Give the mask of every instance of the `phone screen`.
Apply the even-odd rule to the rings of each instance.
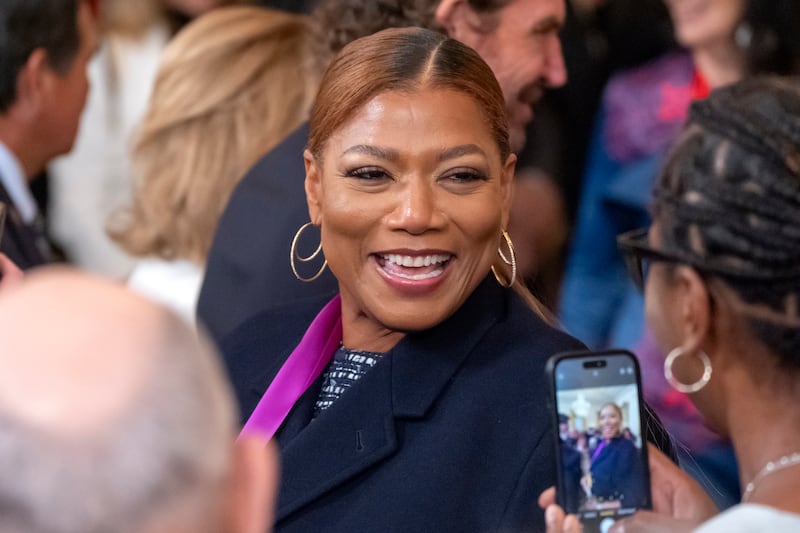
[[[607,531],[616,519],[633,514],[637,509],[650,508],[649,472],[647,462],[647,449],[642,428],[642,401],[638,363],[631,353],[625,351],[560,354],[553,359],[549,367],[552,376],[555,410],[558,427],[559,467],[558,499],[561,505],[569,512],[579,515],[585,531]]]

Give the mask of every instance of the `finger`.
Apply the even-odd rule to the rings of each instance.
[[[563,529],[564,533],[581,533],[583,529],[581,524],[577,516],[572,514],[567,516],[564,520]]]
[[[555,487],[550,487],[541,493],[538,499],[538,504],[540,508],[545,509],[549,506],[556,503],[556,494]]]
[[[563,510],[558,505],[552,504],[545,509],[545,515],[546,529],[547,533],[564,533],[564,522],[565,516]]]

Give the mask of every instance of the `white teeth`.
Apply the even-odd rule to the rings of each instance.
[[[387,262],[406,267],[419,267],[428,266],[443,263],[447,261],[451,258],[451,254],[441,254],[422,256],[411,256],[395,254],[386,254],[381,257]]]
[[[393,274],[402,278],[416,281],[421,280],[432,278],[441,275],[444,269],[440,267],[432,271],[427,273],[421,274],[415,274],[413,275],[401,273],[398,272]]]

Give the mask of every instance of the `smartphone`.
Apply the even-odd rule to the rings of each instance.
[[[585,532],[606,532],[616,520],[632,514],[638,510],[651,508],[650,482],[646,443],[643,430],[644,419],[640,372],[636,357],[627,350],[562,352],[550,358],[547,367],[551,389],[551,403],[557,448],[557,502],[569,513],[578,515]]]

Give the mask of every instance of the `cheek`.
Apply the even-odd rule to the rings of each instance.
[[[647,279],[645,290],[645,317],[648,328],[652,335],[656,345],[664,355],[668,352],[675,347],[677,342],[670,326],[672,322],[670,318],[669,309],[670,296],[659,284],[652,272],[656,268],[651,266],[651,272]]]

